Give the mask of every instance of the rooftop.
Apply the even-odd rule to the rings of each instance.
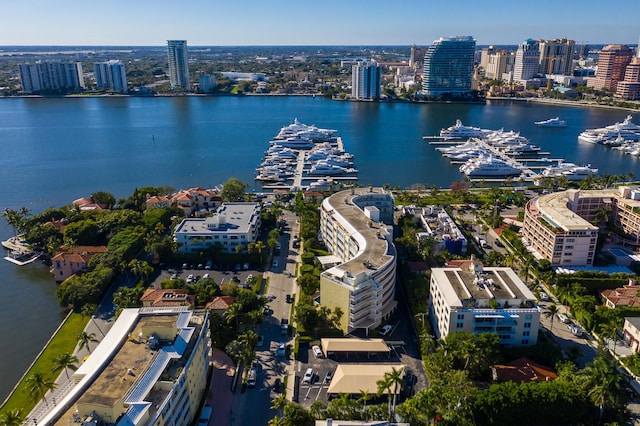
[[[324,353],[333,352],[389,352],[390,350],[384,340],[380,338],[323,338],[321,341],[321,345]]]
[[[400,364],[339,364],[327,391],[328,394],[337,394],[341,393],[356,394],[360,394],[364,389],[374,394],[378,392],[378,388],[377,381],[384,378],[385,373],[390,373],[393,368],[402,371],[405,367]],[[388,390],[383,393],[388,393]]]
[[[260,207],[258,203],[224,203],[214,216],[206,218],[185,218],[176,228],[175,233],[192,234],[196,234],[200,235],[204,234],[225,233],[249,233],[251,224],[260,211]]]
[[[534,202],[537,206],[540,215],[551,225],[564,230],[564,231],[581,230],[589,229],[598,231],[598,227],[592,224],[569,209],[567,205],[569,201],[567,191],[563,191],[545,195],[538,198]],[[592,191],[586,190],[580,192],[580,197],[599,196],[603,196],[590,193],[597,193],[602,194],[602,191]],[[615,196],[615,191],[611,190],[611,196]]]

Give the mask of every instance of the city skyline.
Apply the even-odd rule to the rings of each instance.
[[[78,7],[65,7],[43,0],[28,2],[11,2],[5,6],[6,16],[22,17],[6,21],[0,29],[1,45],[136,46],[160,46],[172,39],[187,40],[190,46],[363,45],[429,45],[442,36],[472,35],[479,45],[501,44],[516,45],[528,38],[540,39],[569,38],[580,44],[636,44],[640,33],[636,20],[640,4],[627,0],[611,0],[606,3],[607,10],[620,12],[606,15],[595,13],[601,3],[593,0],[579,2],[558,2],[551,0],[541,0],[534,4],[518,0],[509,3],[487,0],[479,4],[470,0],[424,4],[418,0],[401,0],[392,5],[378,0],[345,2],[328,0],[320,4],[281,0],[267,4],[253,0],[217,4],[203,0],[195,0],[180,8],[165,0],[150,2],[129,2],[114,0],[107,9],[77,1]]]

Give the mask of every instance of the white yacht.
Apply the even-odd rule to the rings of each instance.
[[[544,168],[540,174],[542,177],[553,178],[565,177],[570,180],[581,180],[590,175],[597,175],[599,169],[595,168],[591,168],[590,165],[583,166],[579,166],[573,163],[567,162],[562,162],[557,165]]]
[[[340,176],[340,175],[357,173],[357,170],[353,168],[347,168],[329,164],[327,163],[319,162],[312,166],[308,173],[309,175],[330,176]]]
[[[534,122],[535,125],[543,127],[553,127],[557,128],[566,127],[566,121],[562,120],[558,117],[557,117],[549,119],[540,121],[538,121]]]
[[[296,137],[292,137],[285,139],[275,139],[270,142],[270,144],[287,148],[302,150],[307,150],[313,148],[316,144],[311,140],[306,138]]]
[[[478,138],[482,138],[487,133],[491,131],[475,127],[465,126],[462,123],[460,119],[456,119],[456,124],[440,131],[440,136],[445,139],[459,139]]]
[[[468,161],[459,168],[459,171],[469,176],[484,176],[489,177],[493,176],[498,177],[517,176],[521,174],[521,169],[515,164],[508,163],[507,161],[491,156],[483,156]]]
[[[312,140],[313,141],[326,141],[331,139],[337,131],[329,129],[324,129],[311,125],[311,126],[301,123],[295,118],[293,123],[287,126],[282,127],[278,134],[274,139],[286,139],[294,137],[300,137]]]
[[[621,138],[628,142],[633,142],[640,141],[640,125],[637,125],[631,122],[632,116],[628,115],[623,122],[613,124],[602,128],[584,130],[578,137],[579,140],[585,142],[599,144],[612,144],[609,142],[618,140]]]

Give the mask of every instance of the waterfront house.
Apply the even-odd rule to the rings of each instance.
[[[180,190],[171,196],[171,203],[182,209],[187,217],[196,215],[198,211],[202,211],[205,214],[215,211],[222,203],[222,198],[217,190],[213,189],[205,189],[198,187],[194,188]]]
[[[170,207],[172,203],[170,197],[163,195],[152,196],[148,195],[145,202],[146,210],[150,210],[156,208],[166,208]]]
[[[106,252],[107,246],[78,246],[71,248],[62,248],[51,260],[52,262],[50,271],[53,275],[56,282],[62,282],[76,273],[86,272],[87,268],[87,263],[94,255]]]
[[[640,287],[632,280],[629,285],[614,289],[607,289],[600,292],[603,304],[609,308],[612,309],[623,306],[632,307],[640,307],[640,298],[638,294],[640,291]]]

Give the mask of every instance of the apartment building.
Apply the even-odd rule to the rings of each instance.
[[[352,67],[352,98],[358,100],[374,100],[380,98],[382,79],[381,74],[383,68],[374,61],[357,61]]]
[[[189,88],[189,78],[188,57],[187,40],[168,40],[168,59],[170,83],[172,88],[182,88],[188,90]]]
[[[65,93],[78,91],[86,88],[83,75],[82,66],[80,62],[38,62],[34,64],[20,64],[19,69],[22,87],[24,92],[29,93],[42,93],[54,91],[60,91]]]
[[[475,41],[471,36],[459,36],[455,37],[442,37],[427,48],[424,58],[423,87],[423,93],[427,96],[437,97],[446,94],[457,96],[469,95],[471,91],[471,84],[473,72]]]
[[[99,89],[104,89],[120,93],[126,93],[128,90],[125,66],[121,61],[113,60],[110,61],[94,63],[94,71],[96,83],[96,87]]]
[[[623,81],[625,76],[626,67],[631,62],[633,55],[633,51],[626,45],[615,44],[606,46],[600,51],[598,59],[596,75],[594,79],[589,79],[587,85],[597,90],[607,90],[616,91],[618,82]]]
[[[339,307],[344,314],[340,327],[347,333],[359,329],[368,331],[379,326],[392,314],[398,302],[394,301],[396,273],[396,252],[392,240],[392,230],[394,203],[391,193],[381,188],[355,188],[336,193],[324,200],[321,206],[321,235],[330,253],[339,259],[339,263],[323,272],[320,279],[320,304],[333,310]]]
[[[514,271],[510,268],[502,267],[486,267],[472,256],[471,261],[461,262],[459,267],[432,268],[428,308],[436,338],[445,338],[448,334],[463,331],[475,333],[496,332],[504,346],[526,346],[535,345],[537,341],[540,317],[540,309],[536,304],[536,298]]]
[[[540,52],[538,43],[535,40],[527,39],[519,45],[515,56],[513,81],[525,84],[539,73],[539,62]]]

